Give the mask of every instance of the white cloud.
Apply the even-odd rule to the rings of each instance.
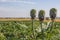
[[[25,1],[15,1],[18,2],[30,4],[37,4],[35,2]]]
[[[6,0],[1,0],[2,2],[6,2]]]
[[[15,1],[17,0],[0,0],[0,2],[10,2]]]
[[[0,2],[17,2],[22,3],[31,4],[35,4],[35,2],[28,1],[24,1],[20,0],[21,1],[13,0],[0,0]]]
[[[0,1],[1,2],[12,2],[13,1],[13,2],[17,0],[1,0]]]

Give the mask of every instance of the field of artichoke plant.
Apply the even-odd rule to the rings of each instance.
[[[48,22],[42,23],[43,29],[43,34],[41,34],[41,27],[40,26],[42,25],[39,25],[39,21],[34,20],[34,24],[33,22],[34,26],[34,27],[33,30],[34,29],[32,33],[32,27],[31,24],[32,26],[31,21],[24,21],[18,22],[20,21],[15,22],[17,21],[12,21],[0,22],[0,40],[41,40],[42,39],[42,35],[44,39],[42,40],[60,40],[60,23],[56,22],[54,22],[53,28],[50,32],[51,26],[51,22]],[[33,33],[34,33],[34,34],[33,35]]]
[[[30,12],[31,20],[29,21],[3,21],[5,22],[1,21],[0,22],[0,40],[60,40],[60,22],[55,22],[55,20],[54,20],[56,17],[57,10],[55,8],[51,8],[53,9],[50,9],[50,20],[52,21],[44,22],[45,15],[45,11],[44,10],[40,10],[38,15],[38,19],[40,20],[35,20],[36,14],[36,10],[34,9],[33,8]]]

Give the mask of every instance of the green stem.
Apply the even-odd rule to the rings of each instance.
[[[53,26],[53,22],[55,21],[52,21],[52,23],[50,31],[52,32]]]
[[[44,40],[44,32],[42,27],[42,23],[44,22],[39,23],[41,24],[41,28],[42,40]]]
[[[35,32],[34,29],[34,19],[32,19],[32,29],[33,39],[36,40],[37,40],[35,35],[34,32]]]
[[[34,22],[33,24],[34,20],[33,18],[32,21],[32,33],[34,38],[34,28],[33,26]]]

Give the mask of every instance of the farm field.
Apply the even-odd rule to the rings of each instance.
[[[0,18],[0,21],[30,21],[32,19],[28,18]],[[55,22],[60,22],[60,19],[55,19]],[[51,21],[49,20],[45,20],[47,19],[43,20],[46,22]],[[39,19],[34,19],[37,20]]]
[[[35,20],[34,23],[34,31],[35,35],[33,37],[32,32],[32,28],[31,24],[32,26],[31,22],[32,23],[30,19],[27,21],[25,18],[23,22],[23,20],[21,21],[13,21],[15,20],[11,21],[12,20],[13,19],[10,20],[11,19],[8,19],[9,21],[6,21],[7,19],[3,19],[5,20],[0,19],[1,20],[0,23],[0,39],[3,40],[41,40],[41,30],[40,25],[38,20]],[[48,30],[50,30],[50,25],[48,28],[47,25],[49,22],[48,20],[48,22],[44,22],[43,24],[44,34],[44,40],[60,40],[60,21],[56,22],[55,21],[53,27],[52,32]],[[17,18],[17,20],[18,20],[18,19]],[[20,19],[19,18],[19,20],[20,20]],[[36,38],[33,38],[34,37]]]
[[[0,0],[0,40],[60,40],[60,3],[59,5],[60,1],[58,0],[47,0],[49,1],[43,0]]]

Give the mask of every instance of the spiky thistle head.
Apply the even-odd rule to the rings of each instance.
[[[33,8],[30,12],[31,19],[34,19],[36,16],[36,10],[34,9]]]
[[[51,20],[55,19],[56,17],[57,10],[55,8],[51,8],[50,11],[50,16]]]
[[[44,20],[45,12],[44,10],[40,10],[38,16],[39,20],[42,21]]]

